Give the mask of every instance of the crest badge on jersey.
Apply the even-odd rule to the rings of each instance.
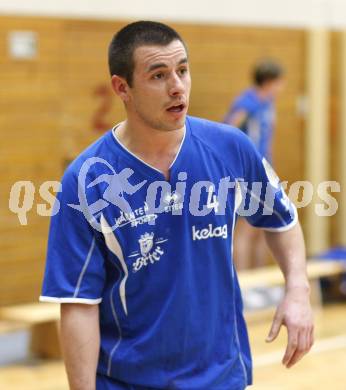
[[[154,240],[153,242],[154,234],[155,233],[148,234],[150,233],[144,233],[146,234],[142,235],[140,239],[139,238],[140,251],[143,257],[149,253],[153,246]]]
[[[132,264],[133,272],[137,272],[141,269],[160,261],[161,257],[164,255],[165,251],[161,244],[165,243],[169,239],[159,238],[155,238],[153,232],[149,233],[145,233],[138,238],[139,250],[133,252],[128,258],[137,258]]]

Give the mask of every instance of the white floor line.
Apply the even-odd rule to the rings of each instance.
[[[309,354],[315,354],[332,350],[341,349],[346,349],[346,335],[341,335],[336,337],[327,339],[317,340],[313,346]],[[260,367],[278,363],[281,363],[285,350],[284,352],[284,348],[282,351],[276,351],[271,353],[255,356],[253,357],[254,367]]]

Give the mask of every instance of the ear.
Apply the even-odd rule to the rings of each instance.
[[[115,75],[113,75],[111,79],[111,81],[112,87],[114,91],[123,101],[125,104],[129,99],[129,91],[130,87],[128,85],[127,81],[123,78],[119,76]]]

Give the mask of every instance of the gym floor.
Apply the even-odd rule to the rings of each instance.
[[[278,339],[269,345],[264,341],[271,325],[271,315],[264,318],[249,321],[249,332],[251,341],[254,364],[254,385],[250,388],[254,390],[313,390],[329,388],[335,390],[345,390],[346,350],[346,303],[325,306],[315,311],[316,328],[315,333],[315,343],[310,353],[290,369],[286,369],[281,363],[286,343],[286,329],[282,328]],[[0,388],[15,390],[67,390],[68,386],[62,361],[32,361],[19,364],[13,364],[0,368]]]

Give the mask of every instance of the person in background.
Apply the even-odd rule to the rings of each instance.
[[[224,119],[224,123],[237,127],[243,131],[252,141],[256,147],[260,155],[272,165],[272,142],[275,123],[275,100],[282,90],[284,86],[284,70],[280,64],[272,60],[262,60],[255,65],[252,74],[252,81],[253,85],[238,96],[231,105]],[[240,218],[237,225],[235,240],[234,255],[235,261],[238,269],[242,269],[253,268],[265,265],[267,257],[267,251],[264,236],[262,231],[254,228],[248,224],[244,218]]]

